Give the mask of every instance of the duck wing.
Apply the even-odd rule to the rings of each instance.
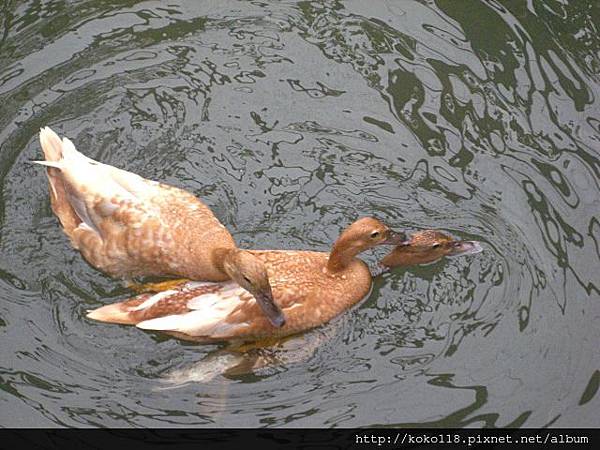
[[[153,295],[145,294],[126,301],[101,307],[88,313],[87,317],[97,321],[135,325],[140,329],[177,333],[196,338],[217,339],[226,339],[247,327],[248,323],[244,321],[237,321],[236,317],[246,317],[247,308],[257,309],[254,297],[234,282],[213,283],[209,282],[189,282],[182,288],[165,291]]]

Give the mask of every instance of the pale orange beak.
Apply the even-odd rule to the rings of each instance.
[[[264,292],[256,293],[254,296],[258,304],[263,312],[269,320],[272,325],[278,328],[282,327],[286,322],[285,316],[279,306],[274,302],[273,298],[272,293],[269,288],[269,292]]]
[[[475,241],[454,241],[451,251],[445,256],[450,257],[462,256],[466,255],[479,253],[483,251],[483,248],[479,242]]]

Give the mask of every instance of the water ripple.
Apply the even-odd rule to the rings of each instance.
[[[107,426],[546,426],[597,426],[599,264],[600,255],[599,193],[600,189],[599,42],[593,17],[598,14],[596,2],[393,2],[373,3],[333,1],[262,3],[127,2],[118,7],[90,0],[75,2],[23,2],[6,8],[0,23],[0,184],[0,312],[2,400],[24,420],[0,415],[2,425]],[[376,280],[372,293],[362,304],[325,326],[276,347],[235,355],[220,345],[201,346],[130,328],[92,323],[85,318],[85,310],[129,296],[123,285],[93,270],[70,247],[50,209],[44,173],[26,162],[40,157],[36,131],[47,124],[71,138],[90,157],[190,190],[204,199],[242,245],[257,248],[303,248],[327,250],[344,226],[360,215],[374,214],[399,229],[437,228],[484,243],[484,253],[390,273]],[[383,249],[364,257],[372,263]]]

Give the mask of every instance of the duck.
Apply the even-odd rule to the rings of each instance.
[[[410,238],[400,243],[396,246],[386,255],[378,263],[381,272],[388,271],[396,267],[404,267],[429,264],[433,263],[445,257],[454,257],[475,254],[484,250],[479,242],[475,241],[469,241],[456,239],[440,230],[428,229],[415,232],[409,236]]]
[[[174,387],[191,382],[207,382],[220,375],[228,378],[243,376],[269,367],[301,363],[305,361],[322,345],[338,333],[341,321],[321,329],[316,333],[291,336],[281,339],[264,339],[258,342],[237,343],[233,342],[212,351],[204,358],[191,366],[168,371],[163,381]],[[446,233],[436,230],[423,230],[411,234],[409,239],[398,245],[387,255],[386,266],[377,265],[370,268],[373,278],[397,267],[406,267],[433,263],[447,256],[454,257],[478,253],[484,249],[478,241],[465,241],[456,239]]]
[[[167,333],[180,338],[200,342],[213,342],[217,341],[242,342],[284,338],[319,326],[331,320],[362,300],[369,294],[372,284],[372,277],[368,265],[356,256],[363,252],[378,245],[398,245],[406,239],[405,233],[395,231],[374,217],[364,217],[357,220],[345,229],[334,243],[330,252],[295,250],[248,250],[266,266],[275,304],[281,309],[286,320],[282,327],[274,327],[261,313],[252,294],[234,282],[188,282],[177,288],[152,294],[145,293],[124,301],[103,306],[88,312],[87,318],[103,322],[134,325],[141,329]]]
[[[251,252],[238,248],[232,236],[203,202],[191,193],[179,188],[144,178],[138,175],[94,160],[82,154],[67,137],[60,138],[50,127],[40,129],[39,137],[45,160],[32,162],[45,166],[49,185],[51,207],[72,245],[90,265],[114,277],[128,279],[147,276],[166,276],[211,282],[233,281],[252,295],[271,324],[280,328],[285,322],[285,318],[275,302],[265,266],[260,258]]]

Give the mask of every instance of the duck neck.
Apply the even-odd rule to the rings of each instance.
[[[215,267],[222,273],[227,276],[231,279],[232,275],[228,269],[230,265],[226,263],[227,259],[231,257],[237,249],[233,248],[224,247],[220,247],[212,251],[212,260]]]
[[[334,245],[329,257],[327,265],[327,270],[332,273],[340,272],[346,268],[360,251],[358,250],[343,239],[338,239]]]

